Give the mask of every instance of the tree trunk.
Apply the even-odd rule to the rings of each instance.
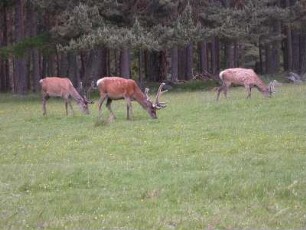
[[[68,61],[68,57],[66,53],[61,53],[57,55],[58,65],[58,75],[63,77],[67,77],[68,75],[69,64]]]
[[[292,49],[292,33],[291,26],[289,23],[286,28],[286,38],[287,36],[285,47],[285,56],[284,54],[285,59],[284,64],[285,62],[285,70],[292,71],[293,59],[292,54],[293,56]],[[286,0],[286,7],[289,8],[290,6],[290,0]]]
[[[98,66],[97,65],[96,63],[100,61],[99,56],[98,58],[97,51],[95,50],[90,50],[90,51],[82,53],[81,56],[81,65],[80,78],[84,85],[85,86],[88,84],[89,80],[89,79],[93,79],[95,74],[92,72],[94,72],[94,68]]]
[[[0,58],[0,91],[2,92],[7,91],[10,89],[9,78],[9,63],[7,58]],[[0,12],[0,28],[2,28],[2,30],[0,30],[0,48],[3,47],[7,46],[8,42],[8,36],[7,13],[7,7],[4,3],[3,6],[3,7]]]
[[[208,64],[207,47],[207,43],[204,41],[200,41],[198,45],[199,49],[198,48],[199,52],[199,72],[203,72],[208,70]]]
[[[60,74],[58,72],[60,68],[57,68],[57,65],[61,65],[58,60],[59,58],[57,55],[56,59],[53,55],[49,54],[48,56],[44,56],[43,58],[42,71],[42,75],[45,76],[55,76]],[[63,75],[66,76],[68,75],[68,71],[67,70],[67,75]]]
[[[150,53],[149,51],[148,57],[146,63],[146,71],[148,78],[149,81],[159,82],[165,80],[166,78],[168,67],[166,57],[166,52],[164,51],[151,51]]]
[[[240,61],[241,47],[240,43],[237,41],[235,41],[234,46],[234,65],[235,67],[240,66]]]
[[[15,77],[16,89],[16,93],[21,95],[25,95],[27,92],[28,81],[26,73],[26,61],[24,57],[16,57],[15,62]],[[16,5],[15,12],[16,10],[15,19],[16,32],[15,30],[16,38],[16,43],[22,42],[24,38],[24,0],[16,0]]]
[[[178,76],[179,80],[185,80],[186,72],[186,64],[187,66],[186,59],[186,48],[182,48],[180,47],[178,51],[179,53],[179,60],[178,58],[179,64],[178,69],[179,73]]]
[[[85,78],[89,81],[86,83],[89,83],[94,80],[96,80],[108,75],[107,62],[107,56],[108,52],[107,48],[99,48],[94,52],[95,54],[95,58],[93,62],[91,74],[87,77],[85,75]]]
[[[306,34],[305,32],[301,32],[300,39],[300,58],[299,56],[300,60],[300,66],[299,73],[302,74],[306,73]]]
[[[70,53],[68,54],[69,66],[69,71],[68,75],[70,79],[75,87],[79,87],[80,79],[78,68],[77,61],[77,57],[75,53]]]
[[[130,78],[130,52],[128,48],[123,48],[120,53],[120,76],[126,78]]]
[[[39,52],[37,48],[33,48],[32,52],[33,70],[33,87],[34,92],[39,92],[40,88],[40,86],[39,81],[42,77],[40,73],[40,57]]]
[[[159,73],[159,56],[157,51],[151,51],[148,53],[147,64],[147,69],[146,67],[148,79],[150,81],[157,81]]]
[[[271,74],[272,72],[272,57],[271,46],[270,44],[266,44],[265,47],[265,69],[264,73],[267,74]]]
[[[293,31],[292,29],[291,33],[292,45],[292,71],[298,73],[300,69],[300,43],[299,45],[300,40],[299,37],[300,39],[299,33],[297,31]]]
[[[110,58],[108,60],[108,68],[110,71],[110,75],[120,76],[120,54],[121,52],[116,49],[111,50],[110,48],[109,53],[108,57],[109,56]]]
[[[193,76],[193,47],[192,43],[191,43],[187,45],[186,50],[186,72],[185,79],[187,80],[191,80]]]
[[[278,73],[280,70],[280,56],[279,49],[280,51],[280,46],[278,41],[277,41],[272,44],[272,51],[271,55],[272,55],[271,59],[272,69],[271,68],[272,73]]]
[[[225,43],[225,54],[226,68],[231,68],[235,67],[235,54],[234,50],[235,48],[232,42],[229,42]]]
[[[139,50],[138,53],[138,80],[141,84],[144,78],[144,52],[143,50]]]
[[[255,67],[255,71],[260,74],[263,74],[263,53],[262,55],[263,51],[262,52],[263,48],[259,40],[259,61],[260,62],[256,63]]]
[[[211,48],[211,62],[212,74],[216,74],[219,70],[219,43],[218,38],[214,37],[216,38],[213,38]]]
[[[168,65],[166,52],[167,51],[163,50],[159,52],[159,65],[158,63],[159,68],[159,72],[157,81],[160,81],[158,82],[164,81],[167,77],[168,69]]]
[[[280,40],[276,39],[278,40],[273,41],[272,44],[272,51],[271,55],[272,60],[271,61],[272,67],[271,69],[272,73],[278,73],[280,70],[280,53],[281,45]],[[281,36],[281,23],[279,20],[275,19],[275,21],[273,24],[273,33],[278,36]],[[278,0],[276,3],[279,8],[281,5],[280,0]]]
[[[109,53],[109,49],[105,47],[103,49],[102,47],[100,51],[98,51],[102,54],[100,55],[101,61],[101,68],[99,73],[98,74],[97,78],[102,78],[100,77],[108,76],[110,73],[110,71],[108,67]]]
[[[30,63],[30,68],[29,72],[31,73],[30,79],[32,84],[31,83],[31,88],[34,92],[38,92],[40,88],[40,86],[39,81],[41,77],[40,74],[40,67],[39,52],[38,48],[34,47],[28,52]],[[33,37],[37,35],[37,28],[38,22],[37,13],[34,9],[34,7],[32,4],[28,3],[27,10],[27,15],[28,19],[27,20],[27,24],[28,36]]]
[[[171,49],[171,81],[174,82],[178,81],[178,58],[179,60],[178,55],[178,48],[179,47],[175,46]]]

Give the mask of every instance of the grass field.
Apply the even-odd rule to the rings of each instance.
[[[33,95],[23,98],[0,93],[0,229],[302,229],[306,227],[306,85],[283,85],[271,99],[265,98],[255,89],[250,100],[245,99],[246,93],[243,88],[231,88],[227,101],[222,96],[220,102],[215,102],[216,93],[208,90],[179,91],[175,90],[164,95],[162,100],[168,102],[168,107],[158,112],[159,119],[153,121],[138,104],[133,103],[134,117],[133,121],[127,121],[124,101],[113,102],[113,108],[118,119],[111,123],[97,123],[97,103],[91,106],[91,114],[87,116],[81,114],[74,103],[75,115],[65,116],[63,100],[52,99],[47,103],[48,115],[43,118],[39,95]],[[108,114],[104,108],[105,121]]]

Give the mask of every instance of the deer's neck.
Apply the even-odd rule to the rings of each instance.
[[[82,97],[81,96],[74,87],[70,87],[70,94],[73,99],[78,103],[82,100]]]
[[[268,86],[263,82],[258,82],[255,86],[262,94],[266,96],[267,95],[270,93],[270,90]]]
[[[139,90],[138,89],[135,93],[135,99],[144,109],[148,108],[150,104],[148,103],[150,103],[147,99],[145,95]]]
[[[267,85],[263,82],[259,82],[257,85],[257,86],[260,92],[261,91],[263,93],[267,92],[269,89]]]

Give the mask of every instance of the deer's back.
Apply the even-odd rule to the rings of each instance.
[[[244,85],[261,83],[261,81],[257,75],[252,69],[236,68],[230,68],[232,69],[227,69],[221,72],[220,75],[221,80],[225,82],[230,82],[234,84],[240,85]]]
[[[47,77],[45,78],[40,80],[41,88],[42,90],[50,96],[63,96],[70,93],[69,92],[70,88],[74,86],[72,85],[71,81],[67,78],[53,77]]]
[[[105,77],[101,79],[97,81],[97,83],[100,94],[101,95],[107,95],[109,98],[114,99],[120,99],[126,97],[133,97],[134,94],[137,89],[137,85],[135,81],[130,79],[126,79],[118,77]]]

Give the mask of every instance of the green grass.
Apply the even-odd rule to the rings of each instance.
[[[112,107],[118,119],[111,123],[107,122],[108,111],[104,108],[104,123],[97,122],[97,104],[93,105],[89,116],[82,115],[74,103],[75,115],[65,116],[64,104],[62,100],[51,99],[48,103],[48,116],[43,118],[39,96],[34,95],[24,98],[4,94],[0,94],[0,229],[302,229],[306,227],[306,117],[306,85],[283,85],[271,99],[265,98],[255,90],[250,100],[245,99],[246,93],[243,88],[231,88],[227,101],[222,96],[219,102],[215,101],[216,92],[206,90],[174,91],[163,95],[163,100],[168,102],[168,107],[158,112],[159,119],[153,121],[138,104],[133,103],[134,118],[131,122],[126,120],[126,107],[123,101],[115,101]]]

